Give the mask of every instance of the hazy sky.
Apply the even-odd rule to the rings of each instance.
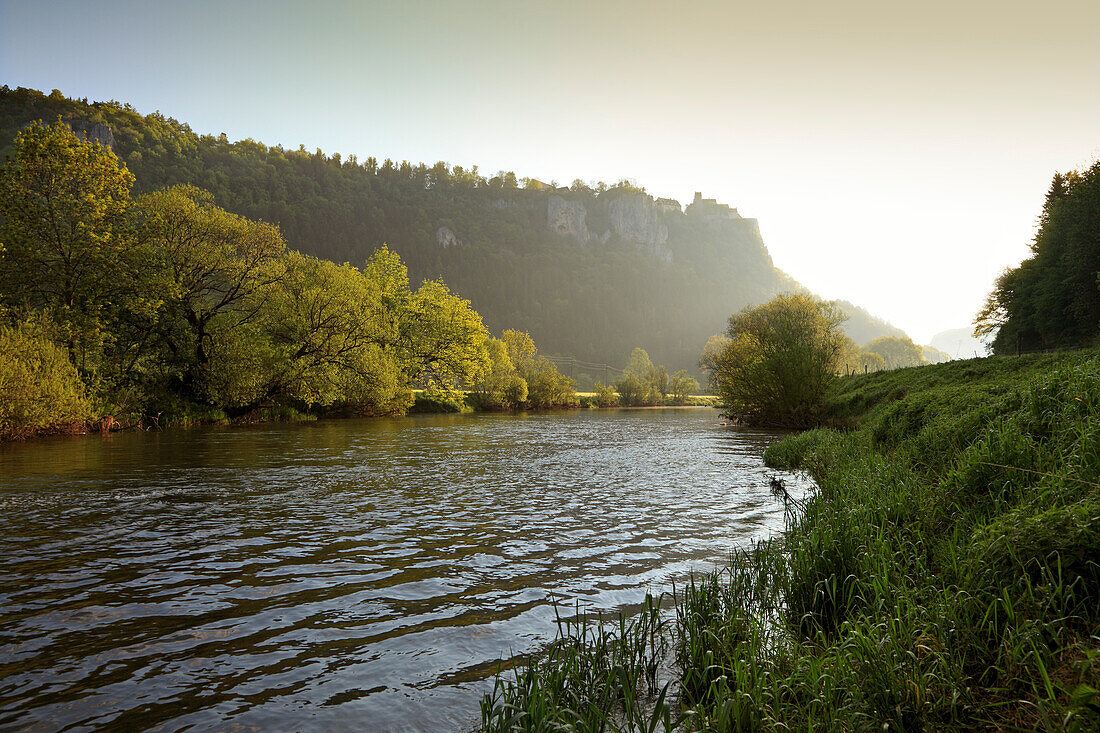
[[[142,113],[158,110],[206,132],[345,154],[479,166],[483,174],[502,170],[558,182],[632,179],[654,194],[688,201],[697,189],[758,219],[775,264],[823,296],[849,299],[904,328],[919,342],[944,329],[968,325],[999,271],[1024,257],[1052,173],[1081,167],[1100,157],[1100,2],[1093,0],[742,2],[319,2],[37,2],[0,1],[0,83],[132,103]]]

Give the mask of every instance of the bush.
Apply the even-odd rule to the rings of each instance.
[[[661,396],[655,387],[634,374],[628,373],[623,379],[615,383],[615,387],[619,395],[619,401],[622,406],[651,406],[659,403]]]
[[[560,373],[552,363],[541,357],[537,357],[524,364],[521,373],[525,379],[528,389],[527,402],[529,406],[536,408],[569,407],[578,405],[574,380]]]
[[[446,393],[434,390],[426,390],[414,393],[414,401],[408,412],[413,413],[457,413],[470,410],[463,395]]]
[[[619,405],[619,398],[613,387],[601,383],[597,381],[593,386],[594,395],[591,399],[595,406],[603,408],[613,407]]]
[[[84,386],[67,353],[56,345],[33,324],[15,327],[0,326],[0,440],[23,438],[42,433],[72,431],[80,428],[92,417]]]
[[[801,294],[779,295],[767,304],[743,310],[730,318],[726,336],[709,342],[701,362],[730,417],[751,425],[793,428],[811,427],[819,422],[844,349],[845,339],[838,328],[844,317],[836,306]]]
[[[686,370],[679,370],[670,378],[667,393],[673,404],[680,405],[685,404],[690,396],[699,390],[699,382],[695,379],[687,374]]]

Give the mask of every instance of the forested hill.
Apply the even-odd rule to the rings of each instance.
[[[402,256],[414,281],[438,277],[471,302],[494,333],[510,327],[529,331],[545,352],[618,365],[625,363],[633,347],[642,345],[658,363],[693,370],[707,337],[722,330],[730,313],[799,285],[774,267],[755,221],[710,200],[698,199],[683,209],[677,202],[655,198],[629,184],[556,187],[504,172],[491,176],[441,163],[429,166],[285,149],[195,133],[187,125],[157,113],[143,116],[126,104],[69,99],[58,93],[4,87],[0,91],[0,155],[6,155],[19,129],[34,120],[64,119],[73,129],[109,145],[136,176],[136,189],[143,192],[178,183],[190,183],[213,192],[217,204],[238,214],[279,224],[291,248],[338,262],[361,264],[383,242]],[[897,330],[870,321],[867,313],[854,309],[850,329],[859,341]]]

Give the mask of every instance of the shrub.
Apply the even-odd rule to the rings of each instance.
[[[592,400],[596,407],[613,407],[619,405],[619,398],[613,387],[601,383],[597,381],[593,386],[594,395]]]
[[[623,379],[615,383],[615,387],[619,395],[619,403],[624,406],[640,406],[655,405],[660,401],[661,397],[654,386],[646,382],[634,374],[628,373]]]
[[[55,344],[34,325],[25,324],[17,327],[0,326],[0,440],[28,437],[35,434],[74,430],[91,419],[91,410],[85,395],[85,387],[67,353]]]
[[[701,362],[730,416],[751,425],[797,428],[810,427],[819,421],[829,389],[834,381],[845,343],[839,327],[843,317],[837,307],[802,294],[786,294],[760,306],[746,309],[730,317],[726,337],[709,342]]]

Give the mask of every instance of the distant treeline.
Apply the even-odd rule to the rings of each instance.
[[[179,184],[191,184],[211,193],[215,206],[248,218],[277,224],[291,249],[338,263],[363,264],[383,244],[401,257],[413,282],[439,278],[471,302],[494,333],[510,326],[530,333],[546,353],[621,365],[640,343],[659,361],[695,372],[698,353],[710,335],[721,330],[729,313],[799,286],[776,268],[754,227],[681,214],[675,207],[659,208],[654,226],[667,228],[667,248],[659,253],[617,234],[586,242],[550,229],[547,219],[548,200],[556,195],[585,208],[587,228],[599,235],[609,231],[613,202],[643,192],[627,183],[586,185],[580,181],[552,192],[542,183],[504,171],[489,175],[440,162],[432,166],[267,146],[251,140],[231,142],[224,136],[198,135],[185,124],[157,113],[142,116],[127,104],[66,99],[61,92],[0,88],[0,155],[10,152],[17,131],[33,120],[51,122],[60,117],[82,133],[108,142],[135,177],[135,192],[148,193]],[[880,335],[902,335],[853,306],[847,329],[860,344]]]
[[[1016,268],[1007,269],[998,279],[994,289],[976,320],[976,335],[993,336],[992,347],[995,353],[1002,354],[1093,346],[1100,344],[1100,161],[1083,171],[1055,174],[1044,203],[1037,234],[1031,246],[1031,255]]]

